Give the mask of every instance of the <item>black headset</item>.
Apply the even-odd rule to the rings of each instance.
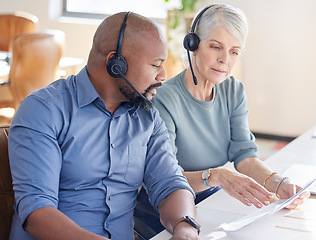
[[[119,32],[117,47],[115,56],[109,59],[109,60],[106,65],[107,70],[110,76],[114,77],[115,78],[123,78],[128,85],[143,99],[149,104],[152,106],[153,104],[151,101],[138,91],[124,75],[126,74],[127,70],[127,64],[126,60],[122,57],[121,56],[121,51],[124,33],[126,27],[126,23],[127,19],[131,12],[127,12],[125,16]]]
[[[124,76],[127,70],[127,64],[126,60],[122,57],[121,56],[121,51],[124,33],[126,25],[126,22],[128,17],[131,12],[128,12],[125,16],[122,24],[120,28],[120,32],[119,33],[117,46],[116,51],[116,53],[114,57],[110,58],[107,64],[107,70],[110,75],[111,76],[115,78],[119,78],[122,76],[118,73],[121,72]],[[119,71],[116,70],[119,69]]]
[[[189,51],[193,51],[197,50],[200,42],[200,40],[199,36],[195,33],[194,32],[196,26],[199,20],[205,11],[206,11],[214,5],[210,5],[210,6],[204,8],[196,17],[192,24],[190,33],[188,33],[185,37],[183,41],[183,45],[184,47],[187,51],[188,58],[192,74],[193,78],[194,84],[197,85],[197,80],[195,75],[194,74],[192,65],[190,57]]]

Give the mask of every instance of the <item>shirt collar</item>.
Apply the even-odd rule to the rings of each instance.
[[[85,106],[93,102],[95,99],[100,98],[93,85],[88,75],[87,71],[86,66],[76,75],[76,79],[75,79],[77,87],[77,97],[78,107],[80,108]]]
[[[78,107],[80,108],[85,106],[93,102],[97,99],[103,102],[103,101],[98,94],[93,85],[88,75],[86,67],[86,65],[76,76],[77,93],[77,97]],[[126,102],[121,104],[121,105],[118,109],[116,115],[120,115],[124,112],[128,111],[130,115],[133,115],[139,108],[140,107],[128,102]]]

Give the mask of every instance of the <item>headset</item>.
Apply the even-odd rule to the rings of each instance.
[[[190,57],[189,51],[193,51],[197,50],[200,42],[200,40],[199,36],[195,33],[194,32],[196,26],[199,20],[205,11],[206,11],[214,5],[210,5],[210,6],[204,8],[196,17],[192,24],[190,33],[189,33],[184,37],[183,44],[184,47],[187,51],[188,58],[190,67],[191,69],[193,80],[195,85],[197,85],[197,80],[195,74],[194,74],[192,65]]]
[[[126,74],[127,70],[127,64],[126,60],[122,57],[121,56],[121,52],[124,33],[126,27],[126,23],[128,16],[132,13],[128,11],[124,18],[122,25],[121,25],[119,34],[118,39],[117,47],[115,56],[109,59],[106,66],[109,75],[115,78],[123,78],[128,85],[144,100],[151,106],[154,104],[136,89],[131,83],[124,75]]]

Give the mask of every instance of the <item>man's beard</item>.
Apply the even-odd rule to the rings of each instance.
[[[152,101],[147,101],[144,99],[128,85],[126,84],[121,84],[119,88],[121,92],[129,101],[130,102],[141,107],[146,110],[150,110],[153,106],[153,98]],[[145,93],[141,94],[146,98],[147,98],[146,95],[151,89],[162,86],[161,85],[161,82],[158,82],[158,83],[150,85],[145,91]]]

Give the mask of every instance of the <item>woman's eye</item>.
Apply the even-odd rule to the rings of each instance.
[[[216,50],[221,49],[217,46],[211,46],[211,48],[216,49]]]

